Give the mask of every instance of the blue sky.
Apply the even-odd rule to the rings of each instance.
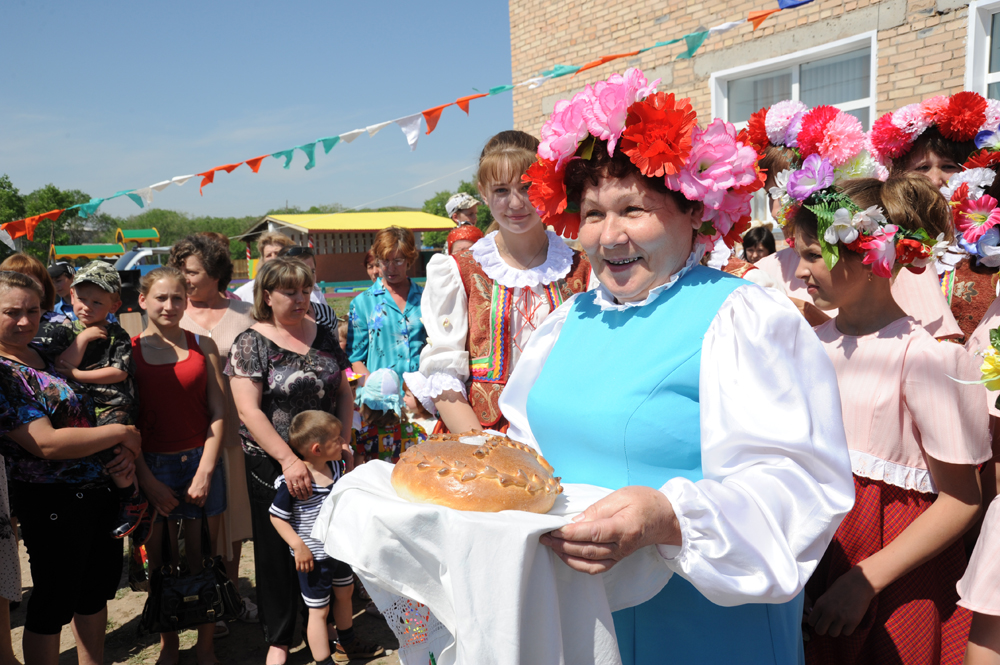
[[[5,0],[0,34],[0,173],[7,173],[23,195],[47,183],[99,197],[269,153],[419,111],[511,81],[508,5],[498,0],[413,2],[385,1],[157,2]],[[318,146],[316,168],[304,171],[305,157],[298,151],[289,171],[269,157],[255,176],[245,164],[231,174],[221,172],[199,197],[197,179],[156,194],[153,206],[201,215],[236,216],[263,214],[268,208],[338,203],[352,208],[389,196],[373,205],[419,206],[436,191],[455,188],[472,168],[410,192],[393,194],[473,165],[488,137],[512,125],[512,99],[509,93],[473,101],[469,117],[455,107],[446,108],[433,135],[421,135],[417,150],[411,153],[399,128],[391,124],[374,137],[362,136],[323,155]],[[107,203],[100,210],[117,215],[132,215],[141,210],[124,197]]]

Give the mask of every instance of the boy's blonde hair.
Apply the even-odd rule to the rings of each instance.
[[[299,413],[292,419],[289,430],[289,446],[300,455],[303,455],[313,443],[324,442],[340,434],[342,430],[342,423],[338,418],[327,412],[316,410],[308,410]]]

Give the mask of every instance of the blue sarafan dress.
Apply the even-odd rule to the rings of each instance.
[[[693,262],[639,303],[619,305],[604,287],[576,296],[553,313],[534,334],[500,401],[513,438],[536,445],[566,483],[585,483],[616,489],[635,484],[660,489],[671,502],[681,526],[683,545],[657,547],[674,575],[658,595],[637,607],[613,608],[615,632],[624,664],[745,663],[789,664],[802,662],[802,590],[853,500],[853,486],[835,373],[815,334],[787,299],[719,271],[696,266]]]

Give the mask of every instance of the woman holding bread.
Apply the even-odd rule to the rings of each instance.
[[[568,525],[541,538],[572,569],[599,574],[644,546],[655,545],[674,576],[654,599],[612,615],[623,663],[661,663],[666,649],[672,661],[707,663],[796,663],[802,656],[802,589],[854,499],[835,371],[814,334],[790,302],[739,278],[698,265],[704,251],[722,236],[730,245],[748,225],[750,195],[761,186],[755,152],[721,119],[701,130],[689,102],[655,90],[636,68],[589,87],[568,103],[560,103],[543,129],[538,161],[527,171],[532,202],[558,230],[579,224],[579,238],[601,283],[594,290],[578,295],[551,314],[534,333],[500,400],[511,438],[537,446],[565,482],[598,485],[616,490]],[[613,363],[625,382],[596,381],[602,363]]]
[[[499,396],[527,341],[549,313],[576,292],[586,289],[591,269],[584,255],[569,248],[557,234],[547,231],[529,198],[522,176],[534,160],[538,140],[521,131],[504,131],[491,138],[482,151],[476,183],[494,218],[497,230],[478,240],[470,249],[450,256],[438,254],[427,265],[427,281],[420,304],[429,343],[421,351],[420,371],[426,378],[424,392],[416,397],[432,399],[445,426],[454,433],[487,427],[505,431],[507,425],[498,408]]]

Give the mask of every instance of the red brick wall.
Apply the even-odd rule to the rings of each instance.
[[[537,135],[555,100],[569,97],[584,86],[630,66],[639,66],[654,78],[663,78],[659,89],[690,97],[703,126],[711,114],[710,76],[714,72],[785,55],[878,28],[877,110],[880,114],[935,94],[949,94],[963,89],[968,4],[952,0],[818,0],[808,5],[775,13],[755,33],[748,24],[709,38],[691,60],[675,60],[684,43],[661,48],[594,68],[580,75],[551,80],[533,91],[521,86],[513,91],[514,126]],[[513,81],[519,82],[535,76],[555,64],[580,65],[604,55],[634,50],[743,17],[751,11],[775,7],[774,0],[740,0],[724,3],[655,2],[651,0],[509,0]]]

